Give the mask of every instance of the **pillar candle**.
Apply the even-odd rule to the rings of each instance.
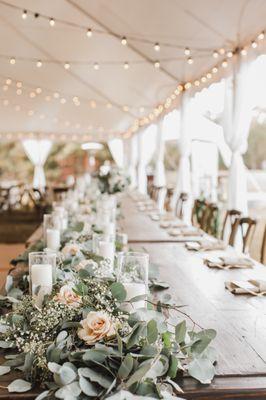
[[[111,266],[113,266],[115,250],[115,246],[113,242],[101,241],[99,241],[98,248],[98,254],[103,257],[109,259],[111,262]]]
[[[131,282],[129,283],[123,283],[127,293],[126,297],[126,301],[128,301],[136,296],[145,295],[147,294],[146,289],[146,285],[143,283],[139,283]],[[129,304],[129,303],[123,305],[123,309],[128,312],[134,312],[138,309],[142,308],[146,308],[146,303],[144,299]]]
[[[46,233],[46,237],[47,247],[50,249],[55,250],[59,250],[60,246],[60,233],[59,229],[47,229]]]
[[[51,294],[52,290],[53,282],[53,268],[51,264],[33,264],[31,267],[31,278],[32,292],[33,296],[35,299],[36,305],[40,307],[42,304],[45,295],[47,294]],[[38,293],[36,295],[36,289],[39,287]]]

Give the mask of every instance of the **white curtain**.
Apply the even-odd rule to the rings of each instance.
[[[147,194],[147,172],[146,170],[148,165],[151,160],[156,148],[156,127],[154,124],[149,126],[146,130],[143,131],[138,134],[138,157],[139,155],[138,164],[138,188],[140,193]]]
[[[112,156],[117,166],[122,168],[124,165],[124,155],[123,140],[121,139],[116,138],[109,141],[108,142],[108,146]]]
[[[137,174],[138,154],[138,135],[136,134],[130,139],[129,148],[130,146],[129,157],[129,161],[128,170],[131,181],[131,188],[136,188],[137,186]]]
[[[190,165],[191,143],[191,134],[190,130],[188,126],[188,118],[190,117],[188,107],[189,105],[188,100],[189,102],[188,95],[183,92],[180,105],[180,123],[179,128],[180,132],[179,139],[179,145],[180,157],[176,188],[173,198],[173,203],[174,205],[180,193],[184,192],[190,194],[191,192],[191,178]]]
[[[160,187],[165,186],[166,182],[165,172],[164,159],[164,147],[165,147],[163,135],[163,119],[161,119],[157,125],[156,142],[156,150],[155,152],[156,156],[155,165],[154,184],[155,186]]]
[[[232,78],[228,78],[226,82],[225,93],[225,99],[223,119],[223,124],[225,140],[232,151],[228,182],[228,209],[235,209],[240,211],[246,215],[248,211],[247,200],[247,175],[246,168],[243,161],[243,155],[247,149],[247,142],[251,120],[252,102],[249,87],[250,81],[248,77],[248,64],[243,62],[240,55],[236,55],[233,64]]]
[[[42,190],[45,188],[46,180],[45,181],[44,165],[46,161],[52,146],[52,142],[49,140],[26,139],[21,142],[24,148],[25,152],[27,156],[34,166],[33,187]]]

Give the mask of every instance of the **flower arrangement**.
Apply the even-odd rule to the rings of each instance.
[[[98,181],[98,186],[101,193],[105,193],[112,194],[124,192],[129,186],[130,184],[130,178],[123,169],[116,167],[112,167],[114,168],[100,168],[100,169],[96,177]]]
[[[151,292],[146,302],[147,308],[135,309],[134,304],[140,301],[140,296],[127,300],[127,293],[124,285],[116,279],[115,274],[105,273],[109,270],[108,260],[94,254],[87,248],[88,237],[83,234],[82,225],[73,225],[71,232],[66,232],[59,255],[57,279],[51,294],[45,296],[42,308],[37,307],[32,298],[28,293],[26,270],[18,283],[13,282],[12,277],[8,276],[6,287],[6,296],[1,296],[1,305],[9,311],[0,317],[0,346],[5,351],[5,361],[0,367],[0,376],[19,369],[22,376],[8,385],[7,390],[11,392],[26,392],[35,387],[43,390],[35,400],[54,399],[79,400],[92,398],[131,399],[141,397],[175,399],[182,390],[178,383],[178,378],[188,374],[204,384],[210,383],[214,375],[215,351],[210,345],[217,333],[211,329],[203,329],[190,319],[163,289],[167,288],[166,284],[157,280],[156,268],[150,268],[149,279]],[[125,302],[129,305],[132,312],[125,311]],[[23,262],[27,263],[27,254],[22,257]],[[158,288],[162,290],[154,292]]]

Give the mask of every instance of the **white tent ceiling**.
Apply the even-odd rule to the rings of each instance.
[[[0,78],[3,85],[0,102],[0,132],[9,138],[16,133],[37,132],[45,134],[53,134],[55,138],[74,138],[81,133],[83,139],[95,138],[106,140],[111,136],[125,132],[135,119],[150,112],[155,105],[163,101],[174,90],[178,83],[197,78],[218,62],[212,56],[213,50],[223,47],[228,50],[250,40],[265,27],[266,13],[266,0],[259,0],[89,0],[0,0],[0,34],[2,39],[0,43]],[[189,65],[184,54],[185,47],[190,47],[194,63]],[[22,94],[17,94],[16,82],[22,82]],[[54,17],[55,25],[51,27],[48,19],[41,16]],[[160,42],[160,51],[155,51],[152,45],[156,42]],[[19,8],[28,10],[26,19],[21,18],[22,12]],[[128,38],[128,44],[123,46],[120,39],[124,36]],[[92,37],[88,38],[86,34],[87,27],[92,29]],[[160,60],[160,68],[154,68],[155,60]],[[42,60],[42,67],[36,67],[36,60]],[[129,70],[123,69],[124,62],[129,62]],[[66,70],[63,65],[70,62],[70,69]],[[12,84],[6,85],[6,78],[12,79]],[[31,11],[40,14],[38,18],[31,15]],[[16,61],[14,65],[9,64],[13,56]],[[99,70],[94,69],[95,62],[99,63]],[[36,95],[36,88],[41,88],[42,92]],[[78,97],[77,106],[73,101],[73,97]],[[72,22],[73,26],[58,21]],[[9,7],[14,4],[17,8]]]

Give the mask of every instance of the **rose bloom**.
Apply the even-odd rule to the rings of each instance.
[[[89,259],[90,260],[84,260],[80,261],[80,263],[79,264],[75,266],[76,271],[80,271],[80,270],[85,268],[87,266],[91,266],[93,270],[98,268],[98,264],[93,260]]]
[[[96,342],[102,339],[102,338],[109,337],[115,334],[115,328],[110,318],[106,313],[101,311],[97,312],[92,311],[88,313],[86,318],[80,322],[82,326],[78,331],[79,338],[83,340],[87,345],[92,345]]]
[[[75,256],[80,250],[80,248],[78,244],[74,243],[69,243],[71,244],[66,244],[62,250],[62,252],[65,256],[69,255],[71,256]]]
[[[60,289],[59,293],[55,296],[55,300],[59,302],[67,305],[73,307],[79,307],[81,302],[81,297],[74,292],[73,289],[73,285],[69,284],[63,285]]]

